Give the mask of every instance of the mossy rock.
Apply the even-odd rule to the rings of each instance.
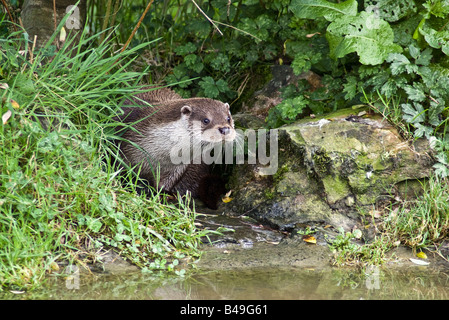
[[[293,124],[279,128],[278,171],[272,176],[260,175],[261,165],[235,165],[231,187],[233,191],[232,211],[236,214],[245,214],[281,229],[287,229],[299,223],[324,223],[348,229],[359,223],[359,218],[357,208],[375,205],[392,197],[392,192],[398,192],[402,188],[393,188],[406,183],[416,186],[418,181],[430,176],[434,162],[431,150],[425,140],[419,140],[414,142],[404,141],[396,129],[378,115],[356,116],[360,110],[347,109],[315,119],[304,119]]]

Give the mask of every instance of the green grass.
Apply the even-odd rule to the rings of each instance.
[[[110,53],[111,37],[106,37],[100,45],[90,46],[99,35],[88,37],[84,34],[73,55],[68,49],[68,42],[58,53],[48,44],[44,54],[35,52],[32,62],[21,31],[0,39],[1,57],[0,83],[8,89],[0,89],[2,102],[0,116],[12,112],[0,129],[0,289],[32,289],[40,287],[57,261],[84,264],[98,260],[99,249],[113,249],[128,260],[149,272],[156,270],[181,272],[177,266],[179,259],[190,260],[200,255],[198,245],[204,232],[196,229],[194,224],[195,212],[190,209],[188,200],[180,198],[178,203],[171,203],[159,191],[147,196],[136,193],[136,178],[129,172],[126,186],[120,183],[112,160],[116,151],[113,142],[113,127],[110,120],[117,110],[120,101],[137,90],[143,73],[129,72],[128,67],[140,49],[153,43],[145,43],[117,54]],[[19,50],[25,48],[26,55],[20,55]]]
[[[358,266],[381,265],[387,261],[387,252],[392,248],[392,244],[388,236],[384,235],[378,235],[372,242],[362,244],[355,241],[361,237],[361,232],[358,234],[354,232],[345,232],[342,228],[334,240],[330,241],[329,247],[333,253],[333,264],[339,266]]]
[[[429,181],[423,184],[423,194],[417,198],[412,200],[402,202],[398,209],[391,211],[386,221],[386,230],[395,235],[402,243],[415,249],[422,248],[436,244],[449,237],[449,187],[446,179],[432,177]]]
[[[394,205],[387,213],[387,217],[384,222],[384,230],[389,236],[394,241],[400,240],[402,244],[406,245],[414,249],[419,248],[436,245],[449,236],[449,188],[447,178],[442,178],[435,173],[430,176],[428,180],[421,183],[423,190],[422,195],[415,198],[402,200]],[[400,99],[394,99],[386,100],[379,95],[379,101],[369,102],[366,96],[365,97],[371,108],[380,113],[393,125],[401,132],[402,136],[411,141],[414,137],[413,126],[404,119]],[[444,133],[435,132],[436,141],[445,141]],[[437,159],[442,157],[442,151],[435,149]]]

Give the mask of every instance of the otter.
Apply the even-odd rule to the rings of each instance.
[[[211,175],[210,164],[206,163],[199,152],[195,154],[195,150],[204,150],[209,151],[218,144],[235,139],[236,134],[229,104],[207,98],[194,98],[184,99],[173,91],[167,88],[161,88],[136,94],[129,100],[125,100],[122,108],[123,114],[117,117],[116,120],[131,125],[124,130],[119,147],[123,160],[128,166],[138,168],[140,177],[148,181],[154,187],[158,187],[169,193],[183,195],[190,191],[192,197],[201,199],[205,205],[212,209],[217,209],[217,204],[221,194],[225,193],[224,181],[219,177]]]

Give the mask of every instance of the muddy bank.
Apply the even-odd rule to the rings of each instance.
[[[210,237],[210,244],[206,240],[202,247],[204,253],[197,264],[200,269],[207,270],[248,269],[266,267],[302,267],[319,268],[331,266],[331,253],[324,240],[319,238],[317,246],[297,239],[289,239],[289,235],[259,224],[250,218],[246,217],[237,218],[220,215],[204,215],[197,220],[202,226],[213,230],[223,226],[230,231],[221,231],[223,236]]]
[[[208,215],[199,216],[198,221],[202,227],[214,230],[228,227],[229,231],[221,231],[223,235],[210,237],[210,242],[206,240],[202,247],[204,253],[196,265],[201,270],[245,270],[257,268],[300,268],[320,270],[333,267],[333,253],[328,244],[337,237],[339,232],[333,228],[318,225],[314,226],[316,243],[309,243],[303,240],[303,236],[296,231],[288,233],[269,228],[248,217],[230,217],[223,215]],[[418,259],[415,253],[410,248],[399,246],[387,252],[388,261],[384,264],[386,268],[421,267],[432,269],[433,268],[449,271],[449,263],[438,254],[426,251],[428,259]]]

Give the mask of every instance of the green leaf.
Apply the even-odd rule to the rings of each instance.
[[[187,67],[192,70],[198,73],[202,71],[204,67],[204,66],[200,59],[197,55],[193,54],[190,54],[184,57],[184,61]]]
[[[422,51],[418,57],[417,57],[415,62],[416,62],[417,65],[426,66],[428,66],[429,65],[432,58],[432,49],[430,48],[426,48],[423,52]]]
[[[414,103],[413,105],[408,103],[406,103],[401,105],[404,114],[403,115],[403,119],[407,121],[409,123],[417,123],[424,122],[425,120],[425,112],[422,105],[418,103]]]
[[[358,92],[357,89],[357,78],[353,76],[350,76],[346,78],[347,82],[344,86],[343,92],[345,92],[345,99],[346,99],[350,100],[354,98]]]
[[[207,96],[211,98],[216,98],[219,94],[219,90],[213,78],[211,77],[204,77],[199,83],[200,86],[204,91]]]
[[[294,14],[296,17],[306,19],[314,19],[323,17],[329,21],[333,21],[339,17],[350,16],[355,16],[357,13],[357,7],[358,5],[356,0],[348,0],[344,2],[340,3],[333,3],[323,0],[293,0],[289,8]]]
[[[440,125],[442,121],[440,118],[442,111],[443,113],[444,107],[442,104],[436,103],[432,101],[429,108],[428,113],[429,123],[435,127]]]
[[[423,5],[428,11],[431,14],[435,16],[440,18],[444,18],[449,12],[449,2],[446,0],[432,0],[434,1],[427,0]]]
[[[291,64],[291,66],[295,75],[299,75],[303,72],[308,71],[312,67],[312,63],[311,63],[309,58],[306,54],[302,53],[299,53],[295,55],[294,59]]]
[[[416,138],[420,138],[424,136],[428,139],[434,134],[434,129],[426,125],[425,125],[418,123],[416,124],[415,125],[416,129],[414,133],[414,137]]]
[[[395,22],[401,19],[406,16],[416,12],[416,6],[414,1],[406,0],[385,0],[381,1],[377,0],[364,0],[366,12],[373,12],[379,15],[379,18],[383,19],[389,22]]]
[[[280,103],[276,108],[280,111],[283,118],[283,119],[294,120],[295,120],[297,115],[302,112],[305,107],[307,107],[307,105],[308,101],[302,96],[298,96],[296,97],[291,99],[287,99]]]
[[[225,92],[229,90],[228,84],[225,80],[221,79],[220,79],[215,83],[217,88],[220,92]]]
[[[385,21],[377,18],[374,14],[370,14],[362,11],[359,16],[344,16],[337,19],[328,26],[326,37],[329,43],[330,49],[330,56],[335,59],[341,58],[350,53],[355,52],[359,55],[361,63],[367,65],[375,65],[383,63],[391,53],[398,53],[402,51],[401,47],[394,43],[394,34],[389,24]]]
[[[408,58],[402,54],[396,53],[391,53],[386,60],[386,61],[390,63],[390,69],[392,74],[394,75],[398,75],[402,73],[406,72],[409,74],[415,73],[418,71],[418,67],[414,64],[412,64]]]
[[[435,170],[435,174],[440,177],[443,178],[447,178],[445,177],[449,176],[449,168],[444,164],[440,163],[436,163],[433,167]]]
[[[415,82],[414,86],[408,85],[405,86],[404,89],[408,96],[410,100],[412,100],[420,102],[424,101],[426,98],[426,97],[422,88],[416,87],[418,86]]]
[[[102,222],[99,219],[86,216],[87,223],[87,227],[92,231],[96,233],[97,232],[99,232],[102,226]]]
[[[425,27],[421,27],[423,28],[419,28],[419,32],[424,36],[424,38],[429,45],[430,46],[437,49],[441,49],[444,54],[449,55],[449,32],[447,31],[437,31],[431,28]]]
[[[192,42],[188,42],[187,44],[176,47],[174,50],[177,55],[179,55],[183,56],[195,52],[197,48],[196,47]]]

